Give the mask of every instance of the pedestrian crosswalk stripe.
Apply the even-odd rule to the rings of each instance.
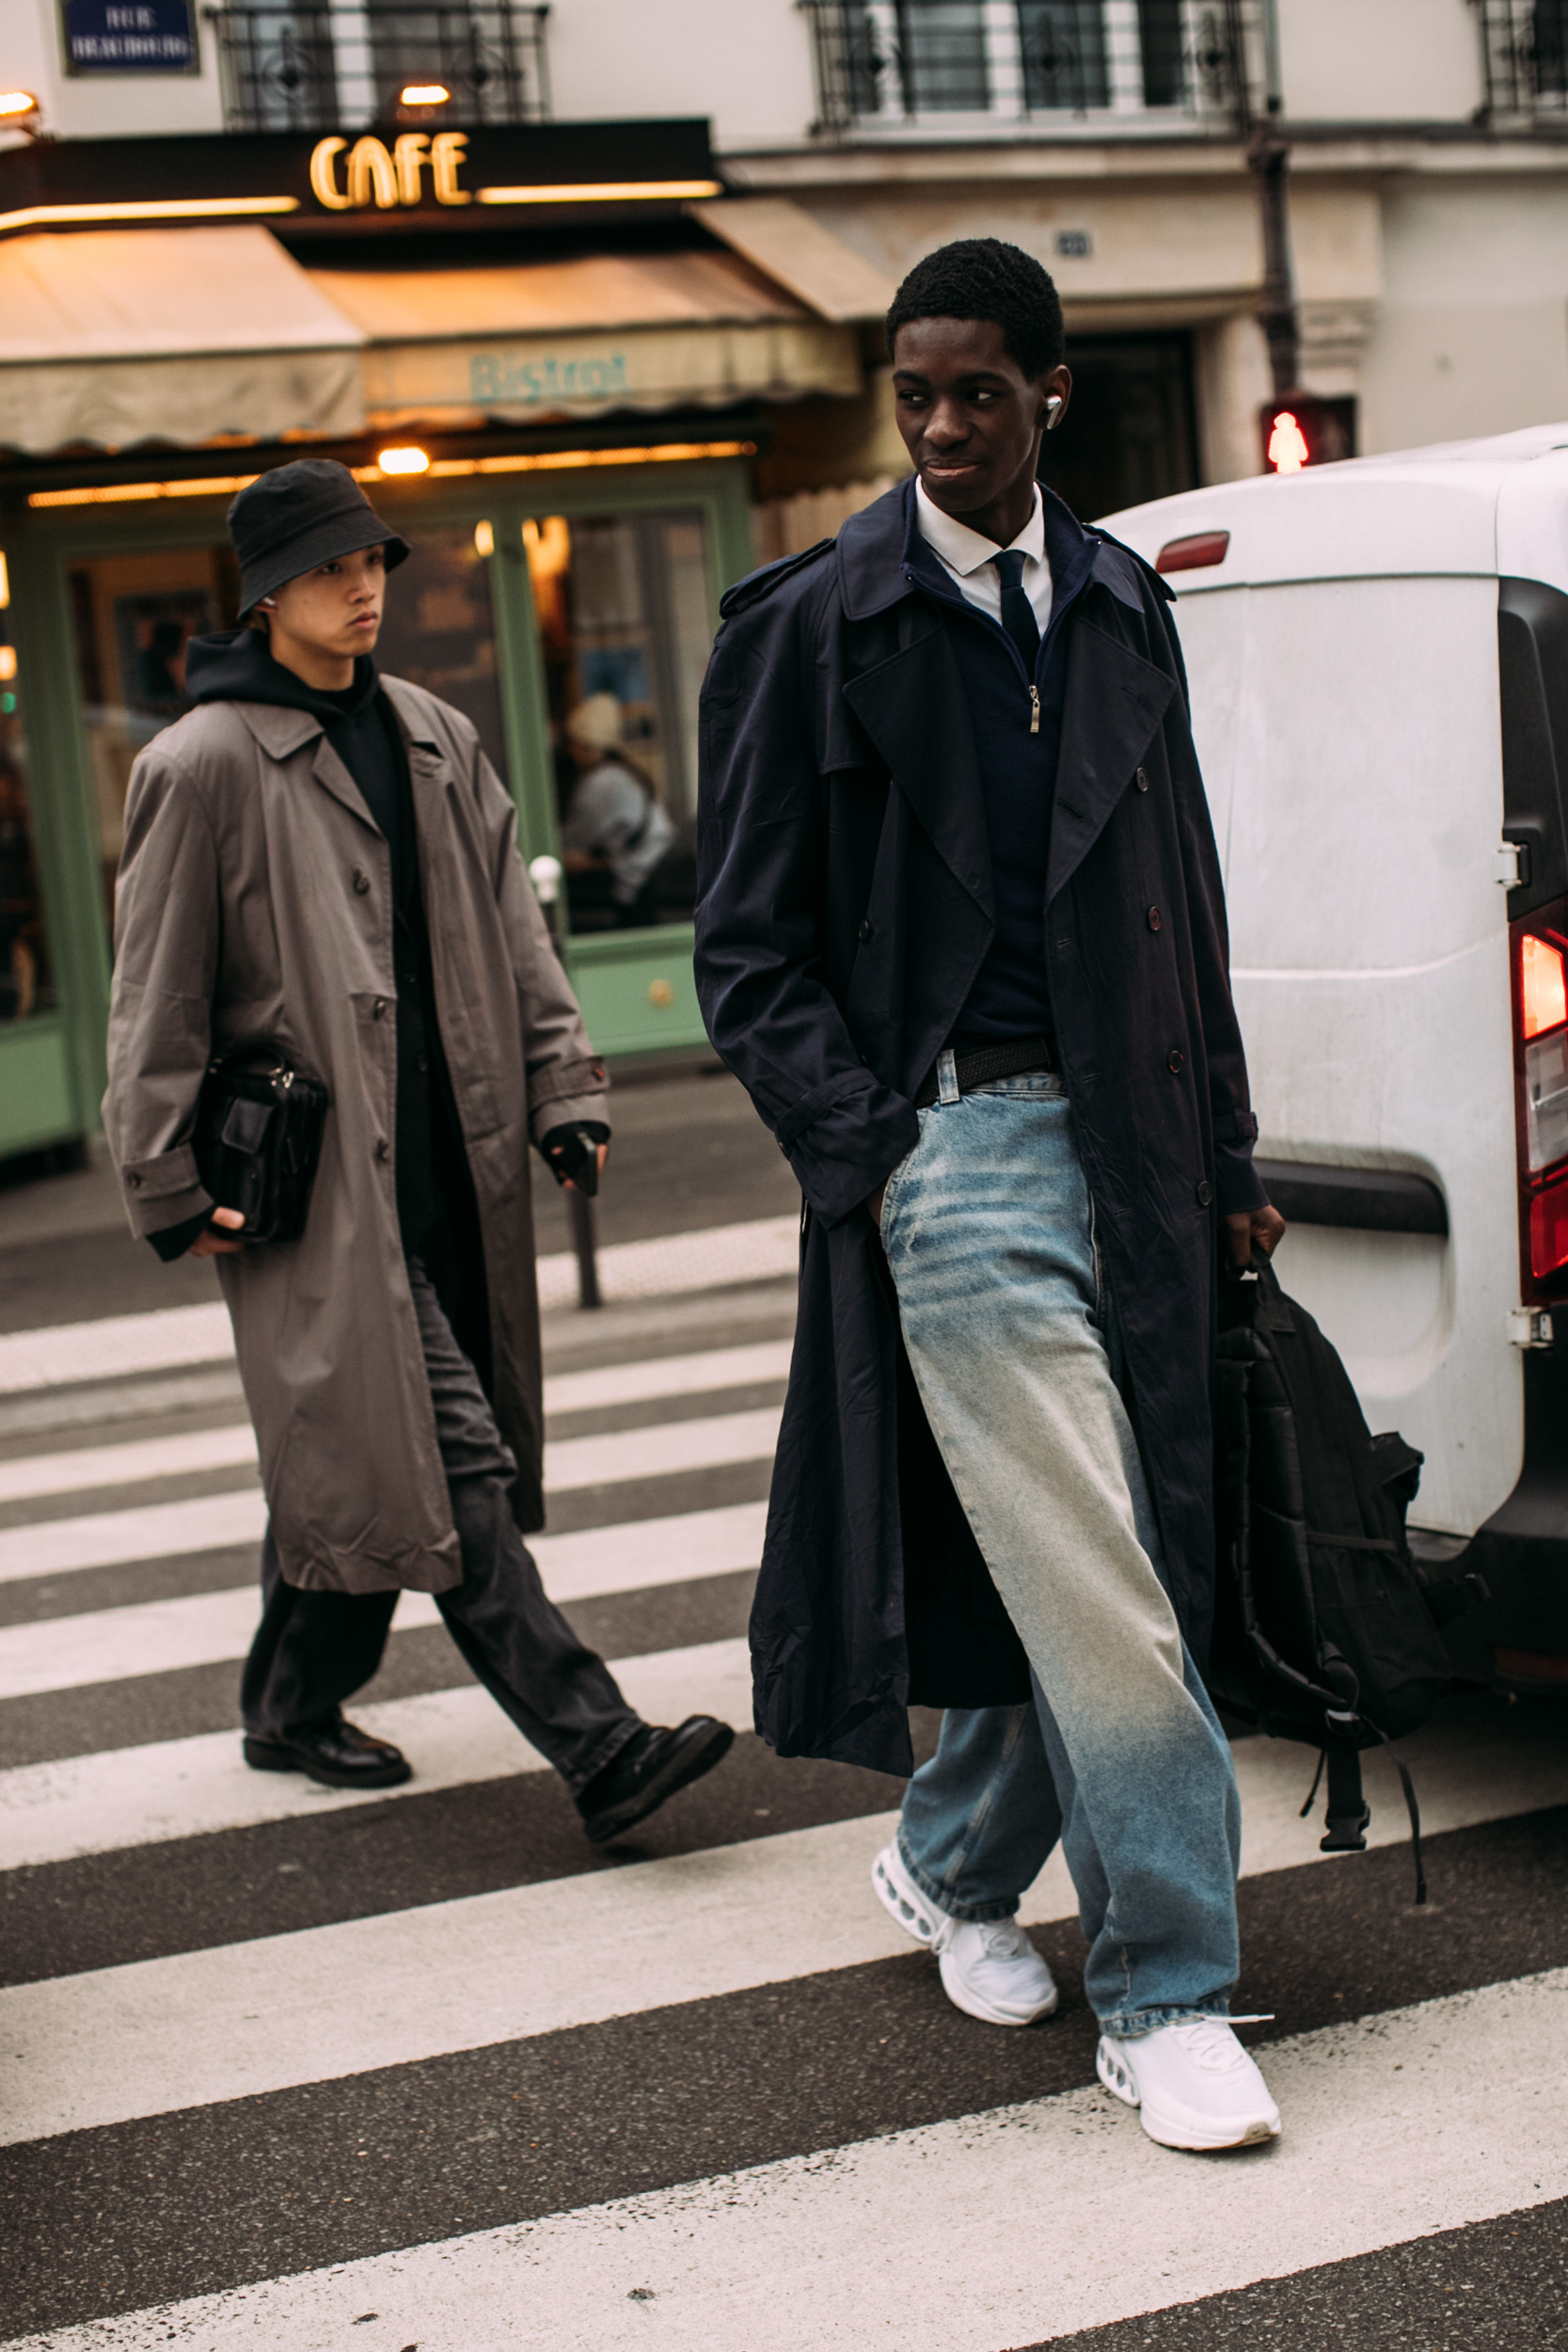
[[[0,1505],[84,1490],[251,1465],[256,1462],[256,1441],[248,1422],[199,1431],[0,1461]]]
[[[0,1582],[213,1550],[261,1541],[266,1526],[266,1503],[259,1488],[247,1487],[214,1495],[41,1521],[0,1532]],[[544,1487],[548,1495],[769,1458],[774,1449],[780,1420],[779,1408],[770,1407],[564,1440],[546,1449]]]
[[[751,1410],[660,1423],[648,1427],[549,1442],[545,1451],[545,1489],[547,1495],[582,1487],[768,1458],[776,1446],[781,1416],[777,1406]]]
[[[0,1334],[0,1395],[221,1360],[233,1355],[232,1330],[226,1305],[216,1302]],[[794,1275],[799,1260],[799,1220],[787,1216],[608,1246],[597,1253],[601,1286],[607,1300],[655,1297]],[[575,1254],[564,1251],[537,1260],[540,1300],[543,1308],[570,1305],[577,1297],[578,1271]]]
[[[0,1699],[169,1672],[244,1658],[254,1631],[260,1604],[254,1579],[238,1587],[0,1627]],[[760,1562],[767,1505],[745,1503],[528,1539],[547,1590],[558,1604],[653,1588],[752,1568]],[[440,1622],[434,1596],[406,1592],[400,1597],[394,1625],[399,1632]]]
[[[39,1523],[0,1532],[0,1582],[197,1553],[259,1543],[266,1527],[266,1505],[261,1491],[251,1488],[178,1502],[150,1504]]]
[[[610,1407],[787,1378],[793,1343],[786,1339],[609,1365],[585,1371],[546,1374],[544,1391],[545,1410],[549,1414]]]
[[[0,2145],[399,2064],[887,1956],[908,1947],[869,1890],[869,1859],[892,1828],[892,1816],[843,1823],[220,1947],[0,1990]]]
[[[235,1422],[214,1428],[101,1446],[61,1450],[0,1462],[0,1504],[255,1464],[255,1438],[248,1422]],[[557,1375],[545,1381],[545,1409],[548,1415],[606,1408],[780,1380],[787,1375],[791,1346],[787,1340],[652,1359]]]
[[[259,1773],[243,1763],[239,1732],[228,1731],[0,1772],[0,1868],[41,1866],[71,1858],[418,1795],[546,1768],[544,1760],[482,1689],[469,1683],[354,1709],[362,1727],[406,1749],[418,1776],[402,1789],[356,1792],[323,1788],[297,1773]],[[734,1639],[612,1661],[611,1668],[629,1702],[648,1722],[677,1723],[699,1711],[742,1725],[751,1713],[751,1672],[747,1644]]]
[[[1153,2145],[1133,2112],[1089,2087],[474,2233],[449,2237],[23,2339],[9,2352],[151,2352],[171,2341],[206,2352],[239,2344],[333,2352],[351,2341],[372,2352],[504,2352],[525,2344],[564,2352],[641,2352],[653,2334],[683,2352],[986,2352],[1058,2338],[1533,2206],[1568,2193],[1568,2152],[1555,2090],[1568,2073],[1568,1971],[1553,1971],[1304,2033],[1270,2046],[1267,2072],[1286,2121],[1283,2137],[1266,2148],[1199,2161]],[[1466,2344],[1486,2313],[1451,2314]]]
[[[411,1752],[415,1781],[362,1798],[245,1770],[215,1685],[149,1681],[177,1668],[235,1661],[255,1628],[250,1584],[0,1629],[0,1700],[20,1700],[12,1755],[51,1753],[29,1730],[52,1692],[101,1681],[118,1693],[76,1698],[128,1740],[182,1720],[195,1732],[0,1772],[0,1851],[40,1968],[151,1954],[0,1992],[0,2128],[12,2194],[44,2163],[86,2195],[87,2267],[38,2253],[24,2324],[111,2308],[110,2278],[138,2282],[147,2312],[47,2328],[10,2352],[146,2352],[175,2336],[207,2352],[242,2338],[317,2352],[495,2352],[535,2335],[566,2352],[617,2352],[659,2324],[684,2352],[860,2351],[998,2352],[1564,2194],[1558,2081],[1568,2080],[1567,1974],[1511,1981],[1271,2044],[1264,2063],[1287,2123],[1275,2148],[1193,2171],[1093,2090],[973,2114],[987,2032],[957,2020],[982,2056],[922,2060],[934,2104],[905,2100],[879,2138],[864,2140],[890,1987],[937,1985],[931,1963],[860,1968],[912,1950],[869,1893],[869,1862],[897,1817],[829,1818],[833,1768],[781,1766],[748,1741],[669,1841],[730,1840],[617,1867],[576,1846],[569,1804],[494,1704],[467,1681],[353,1710]],[[792,1987],[803,2031],[840,2012],[851,2058],[864,2000],[866,2094],[829,2102],[827,2145],[809,2092],[765,2141],[740,2104],[687,2180],[622,2156],[547,2205],[544,2181],[490,2167],[500,2230],[443,2238],[473,2206],[413,2198],[403,2249],[368,2217],[311,2235],[295,2275],[180,2304],[150,2297],[285,2266],[287,2231],[241,2237],[202,2206],[203,2251],[182,2270],[168,2225],[190,2188],[137,2191],[155,2141],[185,2182],[194,2153],[256,2143],[287,2167],[290,2132],[320,2133],[319,2083],[341,2126],[387,2100],[437,2109],[454,2067],[476,2086],[552,2034],[608,2117],[622,2082],[643,2087],[665,2131],[650,2052],[734,2066]],[[683,1583],[756,1567],[766,1506],[752,1502],[530,1539],[558,1600],[632,1593],[617,1671],[635,1704],[662,1721],[699,1706],[742,1724],[750,1712],[745,1644],[690,1638],[736,1627],[729,1587],[694,1602]],[[51,1544],[109,1552],[62,1564],[126,1567],[117,1597],[162,1561],[254,1544],[261,1529],[256,1490],[167,1499],[168,1481],[245,1471],[248,1458],[201,1456],[249,1438],[237,1417],[222,1428],[0,1462],[0,1502],[15,1511],[96,1486],[146,1485],[147,1505],[0,1530],[0,1581],[57,1573]],[[546,1411],[601,1413],[686,1395],[745,1408],[551,1442],[551,1492],[625,1480],[766,1458],[779,1416],[743,1394],[786,1376],[786,1341],[551,1374]],[[1568,1804],[1568,1746],[1557,1719],[1473,1698],[1405,1744],[1431,1836]],[[1302,1748],[1250,1739],[1235,1750],[1256,1918],[1371,1919],[1391,1862],[1326,1866],[1316,1824],[1296,1818],[1312,1762]],[[229,1344],[221,1308],[81,1327],[55,1359],[60,1379],[127,1379],[106,1397],[122,1422],[138,1348],[157,1364],[217,1361]],[[1069,1989],[1058,2027],[1004,2042],[1057,2062],[1049,2087],[1072,2080],[1086,2022],[1071,2002],[1070,1888],[1058,1854],[1025,1900]],[[474,1862],[521,1824],[530,1859],[437,1874],[430,1857],[462,1820],[474,1824]],[[1392,1769],[1368,1759],[1373,1847],[1402,1843],[1406,1826]],[[1558,1947],[1474,1938],[1460,1967],[1539,1967]],[[1441,1851],[1431,1913],[1403,1913],[1429,1969],[1378,1997],[1434,1990],[1427,1923],[1445,1932]],[[768,1835],[758,1784],[797,1768],[814,1791]],[[267,1894],[278,1855],[307,1854],[306,1900]],[[443,1669],[420,1641],[394,1656],[398,1690]],[[0,1339],[0,1394],[27,1349],[66,1334]],[[429,1596],[403,1597],[399,1631],[439,1622]],[[485,2121],[467,2108],[442,2122],[456,2155]],[[1536,1872],[1555,1833],[1544,1818],[1521,1844]],[[816,2151],[734,2174],[715,2168],[793,2148]],[[55,1904],[82,1905],[83,1932],[55,1938]],[[767,1245],[793,1264],[793,1218]],[[1262,1953],[1284,2001],[1291,1963]],[[955,2250],[931,2294],[933,2243]],[[203,1932],[250,1939],[194,1949]]]
[[[0,1991],[0,2064],[7,2063],[0,2143],[224,2101],[858,1964],[909,1947],[869,1893],[869,1862],[896,1821],[893,1814],[831,1823],[575,1878],[558,1879]],[[1301,1753],[1289,1745],[1252,1739],[1236,1751],[1243,1810],[1243,1876],[1322,1866],[1316,1831],[1300,1820]],[[1457,1754],[1427,1790],[1433,1835],[1498,1816],[1477,1754]],[[1028,1925],[1075,1916],[1076,1902],[1059,1849],[1025,1896],[1019,1915]],[[1369,1772],[1374,1845],[1398,1844],[1405,1832],[1394,1772],[1372,1759]],[[741,1690],[738,1645],[722,1669]],[[182,2020],[178,2044],[166,2031],[173,2016]],[[664,1675],[687,1671],[666,1653]]]

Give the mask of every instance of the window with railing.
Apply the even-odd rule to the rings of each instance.
[[[971,124],[1076,119],[1109,130],[1137,121],[1243,130],[1250,119],[1256,0],[800,0],[812,19],[817,86],[817,131],[828,134],[895,129],[966,117]]]
[[[436,5],[410,5],[408,0],[360,0],[355,6],[302,6],[299,0],[235,0],[235,4],[208,11],[219,46],[227,128],[246,131],[327,130],[440,118],[463,125],[524,123],[548,118],[549,99],[545,33],[548,6],[511,5],[509,0],[436,0]]]
[[[1486,77],[1488,118],[1497,125],[1517,129],[1528,126],[1568,129],[1568,0],[1480,0]]]

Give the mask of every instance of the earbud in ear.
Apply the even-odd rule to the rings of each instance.
[[[1046,405],[1046,431],[1054,430],[1060,421],[1065,404],[1062,395],[1052,395]]]

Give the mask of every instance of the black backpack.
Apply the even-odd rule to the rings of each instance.
[[[1310,1811],[1326,1761],[1329,1789],[1323,1851],[1362,1851],[1370,1814],[1361,1788],[1360,1752],[1413,1732],[1427,1721],[1450,1681],[1441,1628],[1487,1596],[1481,1578],[1461,1573],[1439,1584],[1424,1578],[1410,1555],[1404,1518],[1418,1488],[1423,1456],[1395,1433],[1371,1436],[1339,1357],[1307,1311],[1285,1295],[1267,1259],[1259,1252],[1249,1272],[1221,1280],[1215,1413],[1217,1589],[1208,1685],[1217,1706],[1269,1735],[1309,1742],[1320,1750],[1319,1769],[1302,1813]],[[1403,1760],[1395,1756],[1411,1820],[1418,1903],[1426,1899],[1416,1795]]]

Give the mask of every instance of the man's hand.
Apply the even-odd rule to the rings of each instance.
[[[213,1229],[221,1227],[230,1231],[242,1230],[245,1222],[244,1214],[234,1209],[220,1207],[214,1210],[210,1227],[199,1235],[186,1253],[193,1257],[202,1258],[223,1254],[239,1254],[245,1247],[242,1241],[226,1239]]]
[[[1249,1265],[1254,1247],[1259,1248],[1270,1258],[1287,1229],[1286,1220],[1272,1205],[1259,1208],[1226,1216],[1223,1220],[1228,1235],[1231,1262],[1236,1268],[1244,1269]]]

